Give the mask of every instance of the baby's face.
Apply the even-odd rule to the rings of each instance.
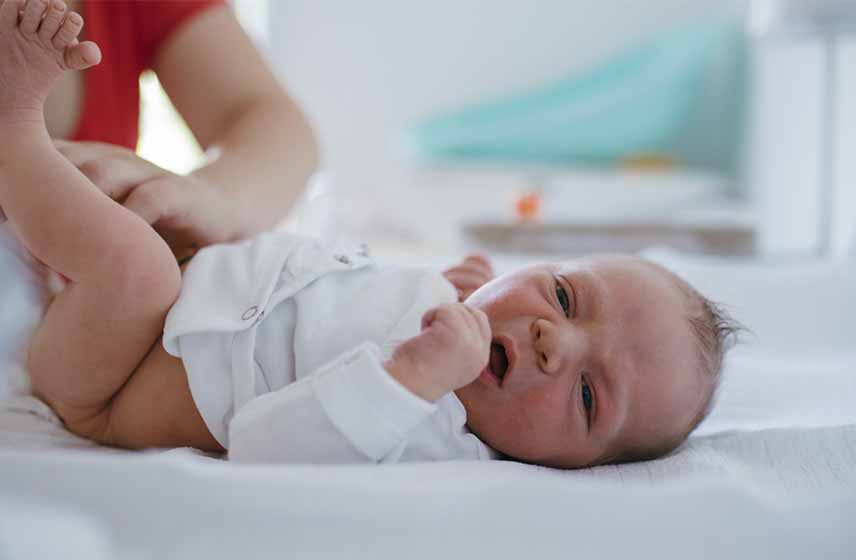
[[[687,320],[687,303],[684,294],[666,274],[636,258],[623,256],[599,256],[556,264],[536,265],[496,279],[472,294],[466,302],[487,313],[493,336],[490,364],[476,381],[456,391],[467,411],[468,425],[484,442],[501,452],[519,460],[560,467],[579,467],[603,462],[619,455],[622,451],[673,433],[688,425],[701,404],[704,389],[702,376],[698,373],[693,336]]]

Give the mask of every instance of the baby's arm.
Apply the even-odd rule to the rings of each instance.
[[[335,359],[311,375],[278,391],[258,397],[239,410],[229,425],[229,458],[238,462],[271,463],[347,463],[396,461],[407,445],[409,433],[438,409],[430,402],[473,380],[486,365],[490,336],[486,318],[481,312],[458,304],[449,304],[428,312],[423,322],[425,327],[421,334],[403,343],[388,362],[383,363],[380,350],[374,344],[366,343]],[[431,448],[426,457],[448,459],[439,448]]]
[[[393,377],[415,394],[428,401],[434,402],[444,395],[468,384],[476,379],[488,362],[491,340],[491,331],[486,315],[478,309],[460,303],[442,305],[427,312],[422,319],[422,332],[398,346],[385,366]]]
[[[436,406],[414,395],[394,380],[383,367],[382,353],[375,344],[365,343],[332,360],[310,375],[277,391],[255,398],[237,412],[229,424],[228,448],[230,461],[255,463],[326,464],[373,463],[397,461],[407,442],[410,432],[436,410]]]

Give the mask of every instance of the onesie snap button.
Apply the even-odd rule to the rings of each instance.
[[[242,320],[247,320],[251,319],[255,316],[258,311],[258,307],[256,306],[252,306],[245,311],[242,316]]]
[[[265,310],[263,309],[258,315],[254,324],[256,324],[258,323],[264,318],[265,314]]]
[[[346,265],[350,265],[352,262],[350,258],[346,255],[342,254],[338,255],[334,255],[334,259],[341,263]]]

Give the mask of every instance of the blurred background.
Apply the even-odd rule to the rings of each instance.
[[[323,151],[323,172],[316,177],[290,225],[308,233],[361,238],[394,256],[427,255],[461,247],[524,253],[583,253],[598,250],[635,250],[658,244],[685,251],[767,259],[843,258],[852,251],[856,213],[856,164],[850,155],[856,143],[856,3],[849,0],[652,0],[638,3],[625,0],[438,0],[428,3],[373,0],[357,3],[340,0],[233,0],[235,12],[311,119]],[[194,168],[203,157],[151,75],[143,75],[142,155],[178,173]]]
[[[437,544],[450,550],[507,551],[567,550],[570,536],[576,551],[590,549],[598,558],[640,551],[646,542],[707,557],[770,557],[771,546],[791,557],[856,558],[852,518],[856,509],[856,351],[853,334],[856,295],[856,0],[230,0],[236,15],[313,124],[322,152],[322,166],[281,228],[368,243],[374,257],[399,263],[447,267],[469,251],[487,252],[500,274],[522,264],[597,251],[636,251],[669,268],[749,327],[727,359],[717,406],[681,453],[661,461],[560,473],[515,464],[382,467],[281,468],[220,466],[183,448],[134,458],[107,456],[64,431],[45,403],[26,397],[3,404],[4,397],[29,393],[21,350],[42,313],[42,276],[24,265],[26,254],[18,245],[0,248],[0,547],[0,559],[51,557],[34,551],[62,547],[64,557],[125,558],[255,557],[282,550],[374,550],[437,557]],[[186,174],[207,160],[152,73],[142,74],[139,155],[171,171]],[[53,452],[28,458],[25,446]]]

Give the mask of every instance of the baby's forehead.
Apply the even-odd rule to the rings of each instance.
[[[572,270],[584,270],[606,274],[613,274],[618,272],[631,273],[639,273],[645,270],[658,272],[665,271],[662,267],[635,255],[619,253],[596,253],[576,257],[560,259],[552,262],[552,266],[563,269]]]
[[[671,299],[679,295],[684,302],[693,291],[682,279],[664,267],[646,259],[631,254],[603,253],[556,261],[550,265],[563,274],[579,274],[598,284],[605,296],[616,295],[627,291],[648,292],[659,292],[658,296]],[[649,297],[657,297],[654,293]],[[613,295],[608,292],[618,292]]]
[[[630,350],[634,357],[650,358],[656,362],[656,350],[668,347],[682,346],[687,347],[692,345],[691,327],[687,319],[689,313],[688,296],[692,289],[670,271],[652,262],[633,255],[621,254],[598,254],[559,262],[557,266],[573,280],[578,279],[578,286],[574,286],[575,293],[581,300],[581,308],[596,310],[598,316],[589,318],[610,323],[612,327],[608,331],[614,337],[621,340],[612,339],[616,349]],[[667,332],[670,336],[668,341],[662,340]]]

